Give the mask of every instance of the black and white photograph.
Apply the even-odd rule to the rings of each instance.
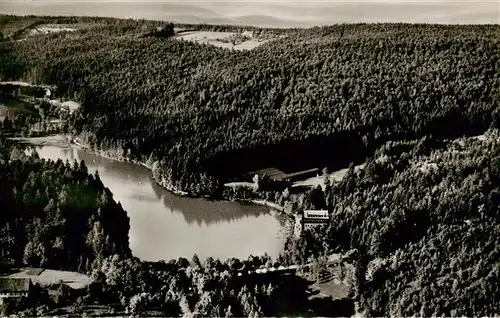
[[[500,317],[500,0],[0,0],[0,317],[350,317]]]

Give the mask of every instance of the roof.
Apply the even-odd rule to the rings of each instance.
[[[329,218],[329,214],[328,210],[305,210],[304,213],[304,218],[309,219],[324,220],[328,220]]]
[[[270,167],[272,168],[267,168],[252,172],[250,173],[253,175],[258,174],[259,176],[266,175],[270,178],[273,179],[281,179],[286,175],[283,171],[276,169],[278,168],[274,168]]]
[[[300,222],[303,224],[328,224],[328,220],[322,219],[304,219]]]
[[[283,177],[286,178],[290,178],[303,175],[303,174],[307,174],[315,172],[318,172],[319,170],[318,168],[314,168],[312,169],[311,169],[300,171],[293,173],[288,174]]]
[[[30,285],[30,279],[28,278],[16,278],[0,277],[0,292],[25,292],[29,291]]]

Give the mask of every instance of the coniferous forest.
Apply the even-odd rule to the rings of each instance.
[[[117,149],[131,159],[158,161],[160,173],[168,185],[193,194],[213,194],[221,189],[221,182],[242,173],[276,164],[292,169],[322,165],[335,165],[337,161],[361,160],[388,140],[416,139],[431,134],[441,138],[477,134],[499,123],[499,79],[498,74],[499,52],[496,26],[459,26],[376,24],[343,25],[295,31],[253,50],[240,52],[161,37],[140,36],[144,22],[126,20],[115,24],[100,24],[74,33],[52,34],[4,43],[4,78],[56,85],[61,95],[82,102],[82,111],[72,119],[73,132],[93,147]],[[338,154],[340,149],[347,149],[348,154]]]
[[[0,161],[0,247],[4,266],[28,265],[93,273],[94,282],[84,299],[121,304],[132,315],[154,309],[173,316],[272,316],[294,312],[331,316],[348,316],[357,312],[369,316],[494,316],[500,313],[500,53],[497,25],[350,24],[300,29],[254,31],[274,35],[274,39],[250,51],[239,51],[174,39],[174,25],[163,22],[101,18],[20,17],[0,16],[0,80],[55,85],[59,97],[80,102],[82,107],[67,117],[66,131],[93,150],[113,151],[121,158],[149,164],[159,184],[198,196],[264,199],[282,204],[293,203],[293,209],[328,209],[332,216],[326,228],[306,232],[299,238],[288,238],[284,253],[274,262],[266,257],[227,261],[183,259],[148,264],[132,257],[128,245],[128,217],[96,175],[89,175],[84,163],[49,162],[26,154],[4,140]],[[301,263],[331,253],[352,253],[353,278],[349,295],[353,307],[332,306],[327,314],[311,308],[301,282],[285,279],[260,282],[239,281],[236,269]],[[350,166],[343,180],[296,194],[271,188],[255,190],[222,186],[249,172],[273,166],[289,173],[317,167],[329,172]],[[42,23],[86,25],[75,31],[25,37],[30,28]],[[235,30],[233,26],[181,26],[205,30]],[[364,162],[362,170],[353,168]]]
[[[99,267],[104,259],[112,254],[130,255],[128,240],[129,220],[124,210],[113,199],[111,192],[103,186],[98,174],[89,176],[84,162],[65,163],[60,160],[56,162],[42,160],[34,156],[29,156],[4,139],[1,146],[0,169],[0,181],[1,239],[0,250],[3,265],[45,267],[86,272]]]
[[[319,236],[341,249],[357,248],[359,254],[358,302],[372,316],[435,316],[443,314],[447,316],[492,316],[500,311],[500,137],[498,132],[485,140],[469,139],[437,145],[435,141],[427,139],[412,143],[387,144],[377,151],[377,158],[368,159],[364,170],[357,173],[350,171],[342,182],[326,191],[326,200],[334,212],[329,229]]]

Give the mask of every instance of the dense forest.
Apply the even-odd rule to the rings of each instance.
[[[86,306],[109,306],[109,311],[103,312],[109,316],[125,315],[134,317],[143,316],[196,317],[256,317],[300,314],[307,317],[321,315],[325,316],[335,312],[342,316],[352,316],[354,308],[350,300],[336,301],[329,299],[311,300],[308,288],[310,283],[296,275],[255,277],[240,277],[236,275],[238,269],[251,269],[270,262],[268,256],[252,257],[244,261],[230,259],[224,262],[209,258],[202,263],[195,254],[190,261],[184,258],[167,262],[143,263],[139,259],[114,255],[103,260],[101,267],[92,272],[93,282],[83,290],[78,292],[69,290],[62,285],[56,287],[63,293],[54,301],[41,290],[33,291],[34,295],[15,303],[9,302],[8,306],[0,306],[0,312],[4,315],[17,314],[22,317],[66,315],[66,309],[71,308],[69,314],[84,314]]]
[[[308,284],[302,279],[293,275],[287,276],[242,277],[236,276],[237,270],[257,268],[262,265],[273,266],[269,257],[252,257],[244,261],[230,259],[224,262],[210,258],[201,263],[196,254],[190,262],[186,259],[172,260],[168,262],[147,263],[134,259],[121,259],[115,256],[106,260],[97,276],[101,277],[96,282],[98,293],[88,295],[89,301],[100,292],[105,294],[111,300],[116,297],[130,314],[138,314],[153,310],[160,311],[165,315],[189,317],[193,316],[214,317],[251,317],[274,316],[296,313],[308,315],[318,314],[319,308],[342,310],[348,314],[352,314],[353,307],[339,306],[330,300],[329,306],[317,306],[309,300],[307,290]]]
[[[431,134],[440,138],[476,134],[499,124],[498,83],[499,44],[495,26],[461,26],[382,24],[341,25],[303,30],[290,30],[286,37],[275,40],[249,51],[235,51],[174,39],[128,36],[126,25],[132,30],[141,29],[145,22],[116,20],[122,22],[79,29],[75,32],[44,35],[2,43],[2,49],[6,54],[1,65],[5,79],[21,79],[31,82],[56,85],[67,98],[79,100],[84,106],[71,122],[73,133],[80,136],[92,147],[116,150],[131,159],[156,162],[164,184],[196,194],[213,194],[221,189],[221,182],[254,169],[275,166],[291,171],[301,168],[335,166],[353,161],[360,161],[388,140],[416,139]]]
[[[286,247],[287,251],[276,262],[267,257],[251,257],[245,261],[230,259],[224,262],[210,258],[201,262],[195,255],[191,261],[182,259],[151,263],[125,256],[109,255],[92,269],[94,281],[77,301],[76,311],[86,304],[118,303],[129,315],[154,311],[173,316],[273,316],[285,313],[331,314],[324,308],[351,316],[353,308],[332,303],[315,307],[309,297],[307,283],[295,276],[279,276],[261,280],[253,278],[246,279],[236,276],[238,270],[307,262],[307,257],[333,251],[340,252],[355,251],[354,260],[357,278],[351,287],[353,297],[359,309],[369,316],[404,316],[418,314],[424,316],[448,315],[453,316],[492,316],[499,311],[500,289],[499,237],[500,199],[500,132],[491,129],[485,136],[444,141],[428,138],[413,142],[391,142],[378,149],[373,157],[369,157],[364,168],[356,172],[352,166],[342,182],[335,184],[327,183],[325,192],[315,189],[305,194],[302,203],[308,208],[329,207],[333,213],[330,226],[324,231],[307,232],[298,240],[290,239]],[[36,161],[14,149],[10,155],[2,151],[2,158],[10,158],[14,163]],[[71,171],[71,165],[59,163],[67,171]],[[75,164],[74,170],[84,169]],[[96,235],[89,240],[98,240]],[[32,307],[27,313],[34,313]]]
[[[278,263],[304,263],[311,257],[333,252],[355,251],[356,278],[351,290],[358,309],[369,316],[494,316],[500,312],[500,134],[500,49],[496,25],[464,26],[387,24],[359,24],[281,31],[283,36],[250,51],[235,51],[174,39],[173,25],[150,21],[80,18],[1,17],[0,26],[5,38],[0,44],[0,80],[17,80],[54,85],[63,98],[79,101],[83,106],[67,119],[69,132],[92,148],[112,151],[120,157],[149,163],[161,184],[197,195],[205,194],[236,198],[258,198],[295,206],[294,211],[306,208],[329,209],[333,217],[325,230],[306,231],[300,239],[290,238]],[[118,302],[132,314],[154,309],[175,316],[275,316],[291,308],[300,312],[308,301],[300,282],[239,282],[234,270],[243,266],[257,267],[272,260],[251,259],[247,262],[186,259],[155,263],[142,262],[130,257],[127,243],[128,222],[123,211],[96,176],[88,176],[84,163],[47,162],[14,150],[2,151],[0,207],[2,213],[2,256],[11,264],[48,265],[66,264],[74,269],[94,272],[95,281],[84,300]],[[291,189],[276,191],[271,181],[259,190],[221,187],[223,182],[260,168],[275,167],[291,172],[312,167],[334,169],[352,163],[341,183],[327,183],[306,193],[291,193]],[[26,37],[31,27],[43,23],[75,24],[76,31]],[[364,168],[356,171],[353,164],[365,161]],[[477,138],[459,138],[483,134],[489,128],[488,135]]]
[[[100,267],[104,258],[114,254],[130,256],[128,241],[129,220],[124,210],[113,199],[111,192],[103,186],[98,175],[89,175],[84,163],[40,160],[36,154],[28,155],[18,147],[1,140],[0,147],[0,251],[2,266],[31,266],[87,272]]]
[[[486,138],[473,138],[442,142],[428,138],[415,142],[389,143],[379,149],[374,157],[368,159],[364,169],[355,173],[352,167],[341,183],[327,186],[324,196],[316,196],[312,202],[313,206],[327,204],[333,212],[330,227],[324,232],[316,233],[318,242],[328,242],[329,247],[338,251],[358,250],[358,290],[356,299],[369,316],[409,316],[413,315],[430,316],[494,316],[500,309],[500,133],[494,130]]]

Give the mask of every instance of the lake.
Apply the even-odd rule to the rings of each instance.
[[[195,252],[202,259],[210,256],[224,260],[230,257],[245,259],[250,255],[262,255],[266,253],[275,259],[282,250],[289,226],[286,216],[262,206],[226,201],[213,201],[197,198],[178,197],[160,187],[152,180],[150,171],[138,165],[109,159],[74,148],[62,148],[51,146],[36,147],[40,157],[45,159],[77,161],[84,160],[90,173],[94,173],[98,170],[100,178],[106,187],[112,191],[115,201],[119,201],[130,217],[130,247],[133,254],[143,260],[154,261],[183,257],[190,259]]]

